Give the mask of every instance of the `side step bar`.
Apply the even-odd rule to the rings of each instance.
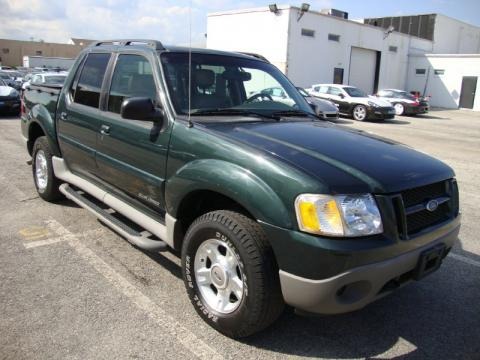
[[[158,252],[167,250],[168,246],[163,240],[153,240],[143,235],[118,219],[73,189],[67,184],[65,183],[60,186],[59,190],[69,199],[92,213],[100,220],[126,239],[132,244],[147,251]]]

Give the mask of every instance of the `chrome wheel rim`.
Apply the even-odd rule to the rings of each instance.
[[[355,108],[354,111],[355,118],[358,120],[364,120],[366,116],[366,109],[364,107],[360,106],[359,106]]]
[[[39,150],[36,154],[35,157],[35,178],[37,186],[40,192],[46,189],[48,182],[48,167],[47,160],[45,154],[43,150]]]
[[[404,110],[404,106],[401,104],[395,104],[394,107],[396,115],[400,115],[402,114]]]
[[[238,258],[230,247],[225,242],[215,239],[208,239],[199,246],[195,256],[194,265],[195,279],[200,292],[207,306],[213,310],[223,314],[227,314],[233,312],[239,307],[244,295],[244,290],[243,275],[241,271]]]

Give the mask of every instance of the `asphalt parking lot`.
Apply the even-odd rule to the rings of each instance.
[[[26,163],[29,158],[21,139],[18,118],[0,117],[0,359],[181,359],[185,358],[218,359],[290,358],[387,359],[480,359],[480,223],[478,214],[480,199],[480,113],[464,111],[433,111],[428,115],[413,117],[400,117],[388,122],[355,122],[344,118],[338,123],[393,139],[440,158],[456,170],[460,193],[463,222],[459,241],[438,271],[422,281],[408,286],[360,311],[343,315],[309,318],[286,312],[274,326],[255,336],[241,341],[233,341],[212,330],[197,316],[185,293],[178,257],[171,253],[149,254],[134,248],[84,210],[66,200],[57,204],[46,203],[38,198],[33,186],[31,169]]]

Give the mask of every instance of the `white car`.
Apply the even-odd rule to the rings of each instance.
[[[313,96],[329,100],[338,105],[340,114],[348,116],[352,116],[355,120],[361,121],[369,119],[392,119],[395,115],[395,110],[389,102],[368,95],[358,88],[349,85],[331,84],[314,84],[308,91]]]
[[[22,90],[25,90],[30,84],[41,85],[63,84],[68,74],[67,72],[46,72],[42,73],[37,73],[33,75],[30,79],[22,84]]]

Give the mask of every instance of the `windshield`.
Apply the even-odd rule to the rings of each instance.
[[[66,76],[63,76],[59,75],[57,76],[45,76],[45,84],[63,84],[66,78]]]
[[[367,94],[365,93],[361,90],[357,88],[353,87],[344,87],[343,89],[346,91],[349,96],[354,97],[367,97]]]
[[[396,92],[394,92],[395,98],[398,98],[412,100],[416,100],[416,98],[412,95],[406,92],[400,91]]]
[[[293,110],[313,114],[311,108],[297,90],[277,68],[265,62],[252,59],[221,55],[192,53],[191,102],[191,115],[214,114],[242,115],[242,113],[254,113],[269,116],[275,113]],[[189,54],[185,52],[177,53],[162,53],[161,60],[167,81],[168,89],[176,112],[180,114],[188,114],[189,110],[188,88],[189,62]],[[226,113],[229,109],[232,113]]]

